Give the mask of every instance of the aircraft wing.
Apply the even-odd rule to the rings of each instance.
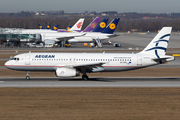
[[[81,34],[73,35],[68,36],[70,35],[61,37],[55,38],[61,41],[64,41],[66,38],[66,40],[71,39],[75,37],[78,37],[86,35],[86,33]]]
[[[68,65],[64,67],[69,67],[83,70],[92,70],[93,68],[100,67],[104,64],[106,63],[98,62],[100,63],[91,63],[83,64],[69,65]]]
[[[108,37],[110,38],[120,36],[120,34],[109,34]]]

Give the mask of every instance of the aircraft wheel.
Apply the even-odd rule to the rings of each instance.
[[[88,80],[90,78],[86,75],[82,75],[82,79],[84,80]]]
[[[28,76],[26,76],[26,80],[30,80],[30,77]]]

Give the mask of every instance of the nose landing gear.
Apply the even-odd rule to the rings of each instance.
[[[30,71],[27,71],[27,73],[26,80],[30,80],[29,73],[30,75]]]

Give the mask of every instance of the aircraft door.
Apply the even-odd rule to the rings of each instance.
[[[25,58],[25,65],[30,65],[30,55],[26,55]]]
[[[137,65],[142,65],[142,56],[138,55],[137,58]]]

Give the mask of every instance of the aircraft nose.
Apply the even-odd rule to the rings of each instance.
[[[9,62],[11,61],[8,61],[4,64],[6,68],[10,68],[11,65],[13,65]]]

